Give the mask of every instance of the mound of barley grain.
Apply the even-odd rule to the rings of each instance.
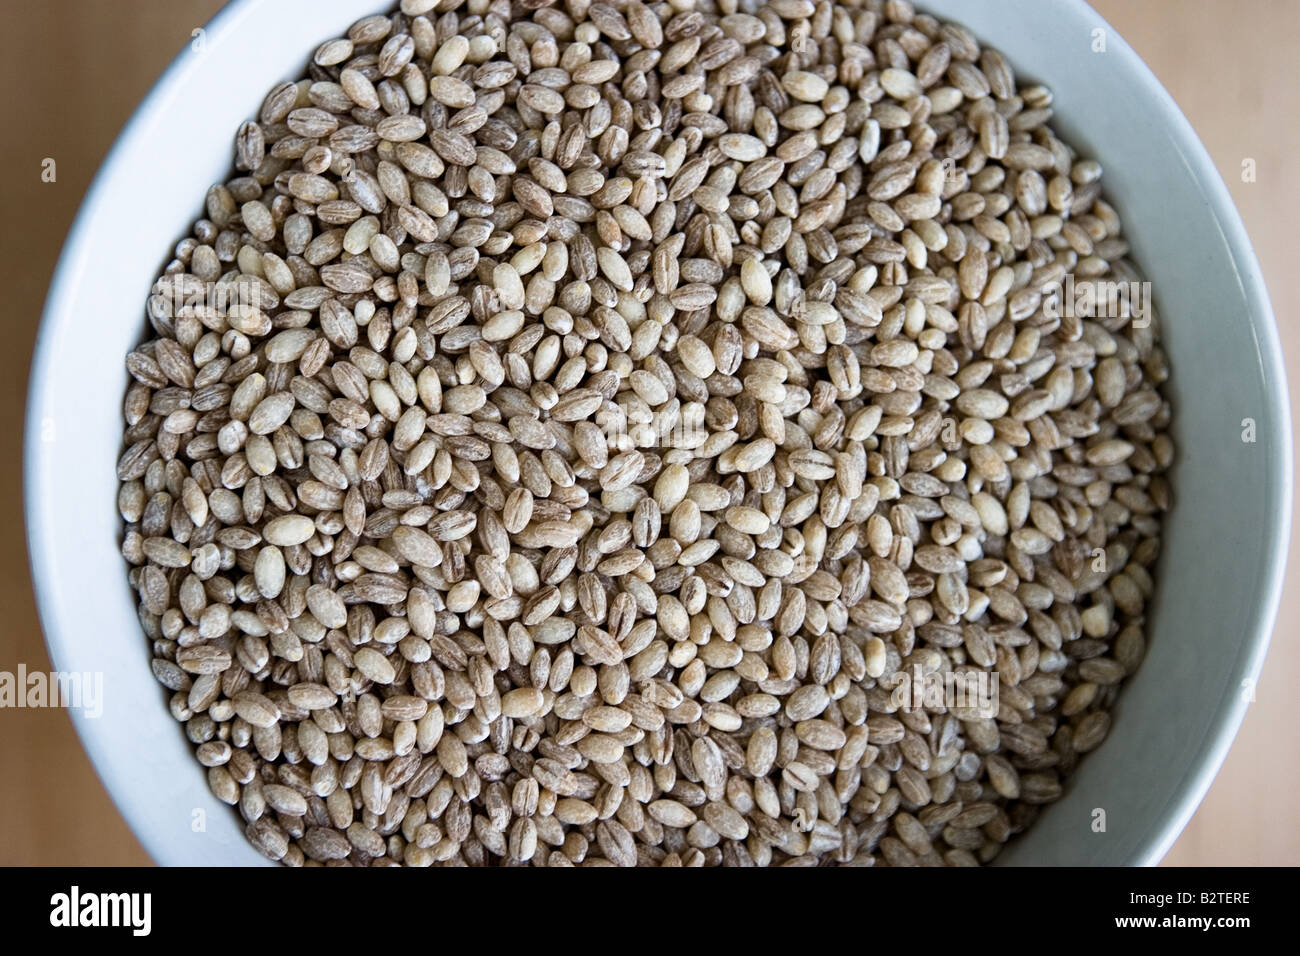
[[[1139,660],[1172,448],[1159,387],[1167,373],[1148,310],[1064,307],[1047,292],[1069,278],[1077,292],[1135,279],[1115,211],[1100,198],[1100,169],[1053,136],[1049,91],[1018,87],[1003,56],[902,1],[403,0],[399,13],[368,17],[317,50],[306,79],[277,86],[235,138],[236,177],[217,187],[150,298],[151,339],[130,355],[120,506],[126,555],[158,675],[218,798],[238,808],[259,851],[290,864],[972,864],[991,860],[1108,732],[1110,703]],[[953,699],[963,680],[984,696]]]

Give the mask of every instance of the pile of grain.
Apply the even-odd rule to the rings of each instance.
[[[1053,135],[1049,90],[1018,87],[1004,56],[899,0],[726,2],[403,0],[399,13],[368,17],[317,50],[305,80],[278,85],[235,139],[237,177],[209,190],[205,212],[153,290],[150,340],[131,354],[120,502],[130,574],[161,680],[219,799],[237,807],[258,850],[288,864],[971,864],[988,861],[1062,791],[1062,779],[1105,737],[1117,688],[1139,662],[1171,452],[1155,326],[1128,313],[1056,316],[1043,294],[1069,275],[1079,284],[1135,279],[1115,211],[1100,198],[1100,170]],[[997,712],[899,693],[949,674],[991,676]]]

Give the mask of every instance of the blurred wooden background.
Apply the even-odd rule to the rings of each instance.
[[[21,465],[22,424],[29,359],[44,295],[62,240],[93,174],[123,123],[162,70],[221,5],[220,0],[9,0],[0,47],[0,89],[6,90],[6,118],[0,144],[0,273],[8,295],[3,327],[11,337],[0,350],[0,623],[0,671],[49,668],[31,595],[23,531]],[[1291,43],[1300,33],[1300,3],[1284,0],[1093,0],[1094,6],[1145,59],[1176,99],[1206,144],[1244,217],[1270,285],[1294,386],[1300,383],[1300,296],[1287,277],[1296,243],[1290,217],[1300,212],[1300,134],[1294,122],[1300,111],[1300,88],[1294,80]],[[1300,805],[1286,797],[1300,785],[1294,685],[1300,678],[1300,563],[1293,559],[1277,632],[1255,703],[1214,787],[1165,863],[1189,865],[1300,864]],[[148,864],[148,859],[120,819],[82,751],[65,713],[53,710],[0,710],[0,864]],[[1241,183],[1241,163],[1247,156],[1257,161],[1258,182]],[[57,161],[57,182],[41,182],[42,160]]]

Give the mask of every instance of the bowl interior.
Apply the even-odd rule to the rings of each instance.
[[[958,20],[1008,56],[1020,79],[1045,81],[1055,92],[1056,128],[1068,142],[1105,165],[1107,195],[1120,211],[1138,263],[1153,289],[1174,376],[1167,390],[1175,409],[1175,508],[1168,517],[1146,662],[1120,698],[1110,737],[1072,779],[1065,796],[1001,857],[1016,864],[1152,864],[1165,852],[1203,795],[1242,717],[1276,608],[1290,511],[1290,434],[1279,346],[1257,263],[1221,180],[1185,120],[1136,55],[1081,0],[925,0],[928,12]],[[68,239],[47,303],[31,379],[26,450],[26,496],[33,577],[55,668],[104,674],[103,716],[73,716],[86,748],[120,809],[155,860],[167,864],[248,864],[265,862],[244,840],[236,815],[214,798],[153,677],[117,546],[120,532],[115,503],[125,356],[143,334],[145,296],[169,250],[201,213],[204,193],[230,173],[233,133],[276,81],[298,77],[315,46],[384,4],[369,0],[235,0],[207,27],[202,50],[186,49],[140,108],[104,165]],[[1254,420],[1255,442],[1242,442],[1245,418]],[[1106,831],[1093,828],[1097,808],[1106,810]],[[1106,52],[1093,52],[1097,29],[1105,32]]]

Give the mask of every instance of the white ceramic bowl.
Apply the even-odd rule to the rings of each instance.
[[[1260,271],[1228,192],[1190,125],[1136,54],[1081,0],[929,0],[920,4],[937,15],[958,20],[1008,56],[1020,78],[1046,82],[1056,93],[1056,128],[1069,142],[1105,163],[1105,189],[1122,214],[1136,260],[1153,284],[1173,373],[1169,388],[1179,460],[1173,474],[1177,505],[1168,518],[1146,662],[1120,697],[1110,737],[1073,778],[1064,797],[1003,855],[1006,863],[1146,865],[1158,861],[1191,816],[1220,764],[1248,705],[1245,690],[1259,673],[1279,596],[1291,507],[1290,430],[1280,347]],[[235,813],[215,800],[152,675],[120,554],[115,469],[120,447],[125,355],[143,336],[143,301],[160,266],[200,213],[206,189],[229,174],[233,133],[275,82],[300,76],[311,50],[384,3],[379,0],[234,0],[207,27],[203,51],[186,50],[151,91],[107,158],[70,233],[45,306],[31,378],[26,441],[26,505],[33,576],[50,651],[58,670],[104,672],[103,717],[73,716],[83,743],[119,808],[152,857],[163,864],[251,864],[263,860],[245,841]],[[1107,832],[1092,832],[1092,809],[1107,810]],[[1092,53],[1093,30],[1106,29],[1107,53]],[[1257,442],[1241,442],[1244,418],[1256,421]]]

